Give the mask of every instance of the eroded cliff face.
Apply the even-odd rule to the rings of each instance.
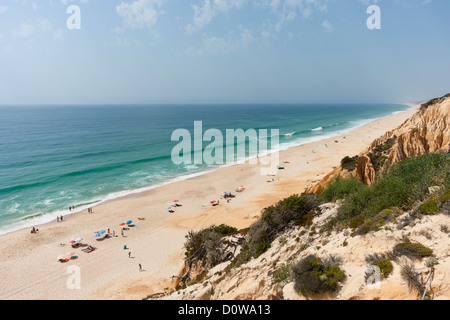
[[[356,168],[351,167],[351,171],[345,169],[343,165],[335,169],[326,176],[318,183],[308,190],[308,192],[317,193],[324,189],[336,176],[350,174],[357,176],[363,182],[368,185],[372,184],[375,181],[377,172],[381,172],[385,169],[409,157],[445,150],[450,142],[450,94],[441,98],[431,100],[420,107],[419,111],[394,130],[387,132],[382,136],[374,141],[369,148],[356,157]]]

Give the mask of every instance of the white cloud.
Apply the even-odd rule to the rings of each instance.
[[[194,17],[192,23],[185,26],[185,30],[187,34],[192,34],[199,30],[211,22],[214,17],[219,13],[226,13],[233,9],[240,9],[244,6],[245,0],[203,0],[203,5],[201,6],[195,4],[191,5],[194,12]]]
[[[37,28],[42,31],[47,31],[52,29],[52,26],[48,19],[41,18],[37,20],[36,25]]]
[[[65,36],[66,36],[67,30],[58,29],[53,32],[53,38],[56,40],[64,40]]]
[[[225,37],[212,36],[208,37],[203,40],[201,48],[196,48],[190,47],[186,50],[186,54],[199,56],[205,53],[220,54],[229,54],[237,51],[243,48],[247,48],[253,44],[259,39],[253,36],[252,31],[240,25],[238,25],[236,29],[229,32]]]
[[[324,31],[327,32],[331,32],[335,29],[334,28],[329,21],[325,20],[324,20],[322,24],[323,28]]]
[[[133,29],[140,29],[146,27],[151,28],[157,23],[158,15],[162,13],[163,0],[136,0],[131,3],[123,2],[116,7],[116,11],[123,20],[125,25]]]
[[[19,29],[16,29],[12,31],[14,37],[23,38],[29,37],[35,30],[35,28],[33,24],[29,22],[25,23],[21,23]]]
[[[368,6],[374,4],[376,4],[380,1],[378,0],[359,0],[363,5]]]
[[[75,2],[80,1],[82,3],[88,3],[88,0],[61,0],[61,2],[63,5],[67,5],[71,2]]]
[[[285,1],[277,0],[273,0],[268,4],[273,12],[279,15],[279,19],[276,25],[276,30],[279,31],[289,22],[293,20],[299,16],[306,18],[310,17],[315,11],[326,11],[327,9],[328,0],[283,0]]]

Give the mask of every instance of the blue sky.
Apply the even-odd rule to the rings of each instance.
[[[181,103],[300,102],[399,102],[423,100],[450,93],[450,0],[171,0],[0,0],[0,104],[66,104]],[[370,4],[377,4],[381,11],[381,30],[368,30],[366,23],[370,15],[366,11]],[[70,15],[66,11],[71,4],[80,7],[80,30],[67,29],[66,22]]]

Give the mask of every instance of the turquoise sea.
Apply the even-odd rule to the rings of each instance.
[[[225,129],[269,129],[279,129],[280,148],[286,149],[299,144],[315,141],[345,132],[379,118],[408,109],[410,106],[398,104],[251,104],[214,105],[203,104],[199,105],[146,105],[0,106],[0,234],[54,220],[56,216],[68,214],[70,206],[74,206],[77,212],[100,202],[208,172],[217,168],[221,165],[191,164],[174,165],[171,158],[172,149],[179,143],[171,141],[172,132],[177,129],[186,129],[193,133],[194,121],[202,121],[204,131],[210,128],[220,129],[225,137]]]

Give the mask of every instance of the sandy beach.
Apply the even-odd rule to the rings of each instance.
[[[258,218],[262,209],[292,194],[299,194],[323,177],[339,164],[343,157],[356,155],[369,146],[371,142],[386,132],[395,128],[417,111],[416,107],[373,122],[349,132],[327,139],[291,148],[280,152],[280,166],[284,166],[284,170],[278,170],[273,178],[260,174],[260,165],[242,164],[227,167],[193,178],[159,187],[148,191],[119,198],[94,207],[92,214],[86,211],[65,216],[63,222],[53,222],[37,226],[39,233],[31,234],[28,228],[0,236],[0,299],[43,299],[47,300],[92,299],[141,299],[153,293],[161,292],[172,284],[171,276],[178,274],[182,268],[184,255],[183,246],[187,232],[223,223],[240,229],[247,227]],[[96,250],[87,254],[79,248],[73,249],[69,243],[69,239],[83,237],[82,243],[94,246]],[[100,241],[93,237],[93,232],[104,229],[114,231],[116,236]],[[78,258],[61,264],[56,258],[69,252],[74,252]],[[134,226],[121,233],[120,224],[132,219]],[[236,195],[229,204],[221,197],[226,190]],[[165,207],[172,205],[175,198],[181,205],[172,214]],[[233,192],[240,185],[245,185],[245,191],[240,193]],[[214,200],[219,200],[220,204],[214,207],[209,204]],[[79,276],[80,286],[76,286],[75,276]]]

